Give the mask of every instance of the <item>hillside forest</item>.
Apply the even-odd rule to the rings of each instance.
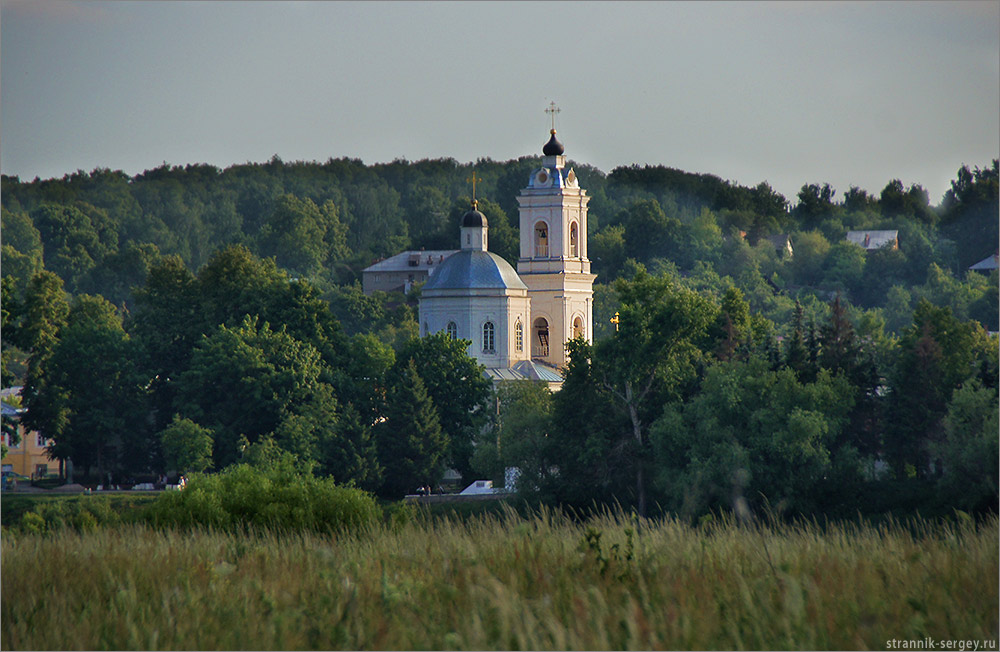
[[[470,203],[469,175],[476,171],[479,208],[489,220],[491,249],[516,266],[519,239],[516,197],[541,158],[462,163],[448,159],[366,165],[352,159],[286,163],[276,157],[263,164],[160,166],[132,177],[106,168],[45,180],[2,176],[2,385],[22,385],[23,424],[52,439],[51,459],[72,462],[76,479],[134,478],[168,472],[210,471],[282,458],[302,470],[394,498],[440,482],[446,469],[503,483],[505,468],[519,468],[518,491],[548,503],[580,506],[617,501],[645,513],[663,509],[693,517],[713,510],[752,510],[766,505],[797,513],[855,514],[858,510],[996,510],[998,480],[998,274],[968,268],[998,251],[998,162],[959,169],[944,197],[934,206],[923,187],[889,180],[879,194],[809,182],[791,199],[762,183],[752,186],[660,166],[619,167],[608,173],[570,161],[591,199],[587,228],[594,273],[594,343],[574,340],[561,392],[523,382],[493,387],[465,352],[466,342],[439,334],[418,338],[417,288],[408,295],[361,292],[361,269],[406,249],[456,249],[459,219]],[[845,239],[848,230],[898,230],[898,246],[869,251]]]

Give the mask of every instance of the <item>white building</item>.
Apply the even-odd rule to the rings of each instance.
[[[445,331],[453,337],[471,340],[469,355],[487,367],[488,374],[495,379],[532,378],[557,383],[561,380],[556,370],[566,364],[565,342],[579,335],[592,342],[593,280],[587,253],[587,192],[580,188],[574,170],[565,170],[564,149],[552,128],[550,140],[544,145],[542,166],[533,172],[518,198],[520,217],[520,255],[517,272],[502,258],[488,251],[488,224],[485,216],[474,207],[463,216],[460,228],[461,250],[444,260],[423,287],[419,310],[421,334]]]

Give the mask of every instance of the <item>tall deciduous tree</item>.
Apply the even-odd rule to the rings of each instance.
[[[217,467],[221,468],[238,460],[241,435],[252,444],[275,431],[287,414],[295,413],[314,399],[319,391],[321,367],[319,354],[314,347],[294,339],[283,328],[277,331],[255,318],[248,317],[237,327],[221,326],[213,333],[199,342],[193,353],[190,366],[179,378],[175,409],[181,414],[209,428],[215,433],[214,460]]]
[[[646,514],[646,481],[648,462],[648,430],[665,403],[679,398],[684,384],[694,378],[696,364],[701,357],[708,327],[716,317],[718,309],[704,297],[682,287],[671,277],[653,277],[641,271],[631,281],[617,280],[615,287],[620,299],[619,329],[614,336],[598,343],[594,348],[592,377],[597,386],[625,416],[629,427],[622,435],[631,452],[629,464],[634,473],[636,498],[640,514]]]
[[[75,300],[51,356],[45,363],[45,383],[28,407],[30,416],[32,407],[44,406],[45,434],[56,441],[52,456],[61,459],[72,459],[75,467],[88,474],[94,469],[118,473],[149,470],[155,450],[145,419],[147,412],[141,381],[134,364],[133,348],[129,337],[122,328],[121,319],[111,304],[102,298],[83,295]]]

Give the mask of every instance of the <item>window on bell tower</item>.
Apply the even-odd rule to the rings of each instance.
[[[570,229],[570,251],[569,255],[572,257],[579,257],[578,232],[577,222],[572,222]]]
[[[546,222],[540,222],[536,225],[535,232],[535,257],[548,257],[549,253],[548,244],[548,230]]]
[[[515,326],[515,349],[518,353],[523,351],[523,328],[521,320],[517,319]]]

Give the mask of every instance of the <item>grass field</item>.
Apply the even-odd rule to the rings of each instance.
[[[978,525],[965,518],[957,524],[912,523],[880,526],[816,525],[749,527],[719,521],[695,528],[670,520],[646,521],[638,533],[628,516],[609,514],[580,523],[546,511],[527,520],[513,513],[458,519],[428,517],[339,536],[212,533],[207,531],[156,531],[137,524],[45,535],[5,531],[2,540],[2,598],[0,645],[7,649],[650,649],[669,648],[884,649],[890,639],[998,639],[998,525],[995,516]]]

